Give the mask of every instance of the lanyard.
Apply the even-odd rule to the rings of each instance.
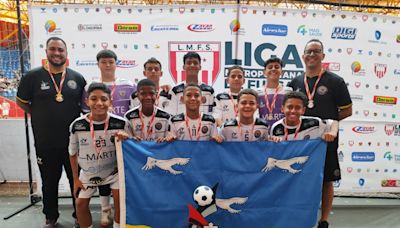
[[[317,86],[321,78],[323,73],[324,73],[324,69],[321,69],[321,70],[315,83],[313,89],[310,94],[310,90],[308,84],[307,77],[308,76],[304,75],[304,84],[306,92],[306,94],[309,100],[309,104],[308,106],[309,108],[313,108],[314,106],[314,101],[313,101],[316,89]]]
[[[275,105],[277,98],[278,93],[280,86],[278,85],[275,90],[272,100],[271,105],[269,102],[267,89],[266,85],[264,90],[265,94],[265,97],[266,107],[268,111],[269,114],[268,117],[269,120],[272,120],[272,112],[275,106]]]
[[[199,141],[200,137],[200,136],[199,132],[200,134],[201,125],[201,121],[203,114],[204,113],[201,113],[197,123],[198,127],[196,133],[196,141]],[[189,118],[186,113],[185,117],[185,121],[186,127],[188,131],[189,135],[191,141],[193,141],[190,127],[189,126]]]
[[[233,99],[233,96],[231,92],[229,92],[229,96],[234,109],[234,113],[236,118],[238,115],[238,113],[236,105]]]
[[[143,112],[141,111],[140,110],[139,115],[141,123],[141,137],[146,140],[148,140],[152,137],[151,136],[153,129],[153,124],[155,119],[156,111],[157,110],[153,110],[153,113],[150,119],[149,125],[147,129],[147,137],[144,131],[145,125],[143,117]]]
[[[241,125],[240,120],[238,120],[238,129],[241,141],[246,141],[244,140],[243,139],[243,135]],[[255,123],[255,119],[254,122],[253,122],[251,127],[250,136],[248,141],[251,141],[251,137],[253,136]]]
[[[288,138],[288,131],[286,123],[286,119],[284,119],[283,121],[284,129],[285,139],[287,142]],[[293,139],[293,140],[296,139],[297,136],[301,126],[302,121],[300,118],[300,121],[298,125],[296,127],[295,133]]]
[[[101,142],[99,144],[99,149],[96,145],[96,138],[93,124],[92,115],[93,114],[89,114],[90,125],[90,129],[92,140],[92,142],[97,154],[99,155],[101,152],[103,148],[103,146]],[[108,114],[104,125],[104,131],[103,133],[104,141],[106,137],[109,124],[109,119]]]
[[[65,69],[62,73],[60,84],[60,87],[58,87],[57,83],[56,83],[53,75],[50,71],[50,68],[48,71],[54,85],[56,92],[56,101],[58,102],[62,102],[64,100],[63,97],[62,92],[63,84],[65,80],[66,75],[66,71]]]

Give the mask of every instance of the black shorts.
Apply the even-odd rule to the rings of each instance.
[[[324,182],[328,182],[340,180],[341,178],[341,173],[338,158],[338,154],[336,150],[334,151],[330,150],[332,151],[327,150],[326,158],[325,159],[324,178]]]

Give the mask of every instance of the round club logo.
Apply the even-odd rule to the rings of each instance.
[[[230,23],[230,28],[231,32],[238,32],[240,28],[240,24],[239,20],[235,19]]]
[[[361,66],[360,62],[356,61],[355,61],[351,64],[351,68],[354,73],[356,73],[360,71],[361,70]]]
[[[48,20],[47,22],[46,20],[45,26],[45,30],[49,33],[54,32],[56,28],[56,23],[52,20]]]

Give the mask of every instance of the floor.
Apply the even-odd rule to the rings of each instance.
[[[400,228],[400,199],[379,199],[335,197],[333,210],[330,218],[331,228],[355,228],[359,227],[366,228]],[[41,205],[39,202],[38,205],[33,206],[9,219],[0,221],[0,227],[5,228],[24,228],[29,227],[31,228],[42,227],[43,221],[43,216],[41,212]],[[0,196],[0,214],[3,218],[8,216],[29,204],[29,200],[27,197],[15,196]],[[72,212],[70,199],[62,198],[60,201],[60,208],[61,216],[59,220],[58,228],[68,228],[72,227],[73,223],[72,217],[70,216]],[[92,213],[94,220],[94,227],[99,227],[100,210],[98,198],[94,198],[92,202]]]

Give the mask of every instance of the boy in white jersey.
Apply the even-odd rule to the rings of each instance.
[[[271,126],[277,121],[283,118],[285,116],[281,111],[282,103],[284,94],[285,94],[293,90],[289,87],[285,87],[280,84],[279,80],[282,74],[282,70],[283,64],[280,58],[273,57],[264,62],[264,75],[267,81],[264,87],[258,89],[259,116],[267,121],[268,125]]]
[[[244,72],[243,68],[239,66],[233,66],[228,69],[228,75],[226,81],[229,86],[229,91],[217,94],[215,100],[216,106],[215,106],[213,115],[217,122],[217,126],[221,126],[224,122],[237,117],[238,116],[238,112],[236,104],[237,104],[237,97],[244,83],[245,83]]]
[[[161,62],[155,58],[153,57],[144,62],[144,66],[143,75],[148,79],[154,82],[155,84],[157,93],[156,94],[156,98],[155,105],[161,109],[165,109],[168,105],[170,101],[170,95],[168,92],[170,88],[166,88],[169,87],[165,85],[161,86],[160,85],[160,79],[163,75]],[[137,91],[131,94],[131,108],[134,108],[140,105],[140,100],[139,100]]]
[[[283,102],[282,111],[285,115],[285,117],[274,124],[271,129],[271,135],[279,137],[283,140],[299,140],[321,138],[327,142],[331,142],[337,137],[338,129],[338,121],[332,120],[322,120],[318,117],[302,116],[305,112],[306,107],[307,103],[307,97],[301,92],[296,91],[292,91],[285,95]]]
[[[111,93],[111,102],[110,110],[112,113],[122,117],[129,110],[130,98],[131,94],[136,91],[136,87],[133,83],[126,79],[117,78],[116,75],[117,61],[117,57],[116,53],[111,50],[104,49],[98,52],[96,56],[97,62],[98,67],[100,71],[100,81],[106,85],[110,89]],[[107,226],[110,224],[111,214],[111,210],[110,199],[111,189],[106,185],[102,185],[99,189],[100,200],[101,206],[101,226]],[[86,87],[82,97],[82,109],[84,113],[88,113],[90,110],[85,101],[88,96],[87,91],[86,93],[89,83]]]
[[[268,135],[269,129],[268,125],[266,121],[260,118],[254,118],[254,114],[258,108],[257,97],[257,92],[252,89],[244,89],[239,92],[237,99],[237,108],[239,113],[237,117],[229,120],[224,123],[221,133],[225,141],[265,141],[269,139]]]
[[[185,113],[183,113],[176,115],[171,118],[171,128],[169,136],[168,136],[165,141],[180,140],[201,141],[214,140],[219,143],[221,143],[223,139],[218,134],[216,125],[215,120],[212,115],[200,112],[200,106],[202,99],[202,92],[200,86],[196,84],[191,83],[186,85],[183,92],[182,101],[185,105]]]
[[[200,111],[207,114],[212,114],[214,106],[214,89],[210,86],[203,83],[199,81],[198,75],[201,68],[201,59],[199,54],[195,52],[189,52],[183,56],[183,63],[184,61],[183,69],[186,77],[185,81],[173,87],[169,92],[171,96],[171,100],[165,110],[172,115],[176,115],[185,111],[185,105],[182,101],[183,92],[186,85],[191,83],[198,84],[201,90],[202,98],[200,107]]]
[[[157,94],[156,85],[152,80],[144,79],[139,81],[137,89],[137,97],[140,102],[140,105],[130,110],[125,114],[125,118],[129,121],[133,129],[133,136],[135,140],[154,140],[158,142],[164,141],[164,139],[168,134],[170,126],[169,123],[170,115],[161,109],[156,105],[157,98]]]
[[[87,100],[87,104],[91,112],[76,119],[70,126],[70,142],[69,149],[71,166],[74,180],[74,193],[76,197],[77,213],[77,217],[81,228],[92,227],[92,220],[89,207],[90,198],[95,194],[98,187],[102,185],[109,185],[112,190],[114,201],[114,228],[119,227],[119,220],[120,216],[119,209],[119,196],[118,175],[115,142],[115,140],[127,139],[131,132],[130,126],[128,122],[119,116],[108,113],[109,108],[111,105],[111,92],[104,83],[92,83],[88,89],[89,96]],[[78,163],[81,168],[80,174],[78,174]]]

